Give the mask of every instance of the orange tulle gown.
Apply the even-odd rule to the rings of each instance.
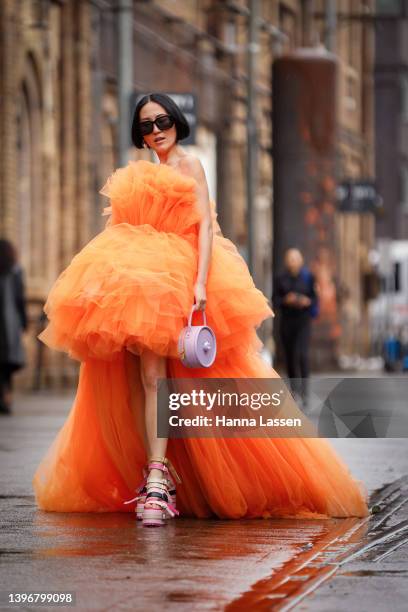
[[[266,298],[255,286],[246,264],[232,242],[224,237],[217,222],[215,204],[211,202],[214,232],[213,251],[207,278],[207,322],[217,334],[217,358],[210,368],[185,368],[177,357],[177,341],[180,330],[184,327],[193,302],[198,260],[199,209],[196,203],[195,180],[166,165],[140,160],[115,171],[100,192],[111,199],[103,214],[110,214],[106,227],[77,254],[52,287],[44,309],[50,322],[39,337],[49,347],[67,352],[73,358],[81,361],[78,388],[71,412],[33,475],[33,486],[38,507],[44,510],[66,512],[134,512],[134,504],[124,505],[140,482],[146,456],[139,427],[144,403],[144,393],[140,377],[140,355],[145,348],[167,357],[167,377],[273,378],[279,375],[261,357],[262,344],[256,332],[261,322],[274,315]],[[307,517],[311,518],[368,516],[367,492],[362,482],[355,479],[327,440],[319,438],[264,438],[169,439],[167,455],[183,480],[177,489],[177,504],[182,516],[232,518],[277,517]]]

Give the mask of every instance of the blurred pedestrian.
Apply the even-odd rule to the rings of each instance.
[[[384,368],[386,372],[395,372],[399,370],[401,366],[401,362],[403,354],[403,346],[402,346],[397,327],[393,325],[388,330],[384,342],[383,348]]]
[[[318,315],[318,301],[315,278],[305,265],[301,252],[295,248],[291,248],[286,251],[284,259],[285,269],[281,274],[276,277],[273,294],[273,304],[275,309],[280,311],[280,335],[285,355],[287,373],[293,393],[306,409],[308,403],[309,369],[309,349],[311,329],[311,319]]]
[[[12,407],[12,378],[14,373],[25,365],[25,353],[22,341],[22,332],[27,329],[27,320],[25,300],[25,292],[23,271],[17,260],[16,250],[11,242],[5,239],[0,239],[0,414],[10,414]]]

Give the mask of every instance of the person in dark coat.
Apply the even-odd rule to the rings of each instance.
[[[27,318],[25,298],[25,291],[23,271],[17,260],[15,248],[8,240],[0,239],[0,414],[10,414],[12,405],[12,378],[14,373],[26,365],[26,359],[24,347],[22,341],[22,334],[27,328]]]
[[[280,335],[285,355],[287,373],[292,390],[296,396],[300,395],[300,399],[306,409],[308,401],[309,357],[309,350],[311,330],[311,319],[317,315],[318,301],[315,279],[312,273],[305,267],[302,255],[298,249],[292,248],[285,252],[285,271],[276,277],[274,287],[272,300],[275,310],[280,310]]]

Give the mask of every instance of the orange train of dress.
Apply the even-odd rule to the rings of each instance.
[[[100,192],[111,199],[103,214],[111,214],[106,227],[81,250],[61,274],[50,291],[45,308],[50,323],[38,337],[51,348],[64,351],[81,362],[76,396],[68,417],[32,477],[37,506],[42,510],[68,512],[134,512],[134,504],[124,505],[140,482],[146,458],[140,428],[145,393],[140,378],[140,353],[147,348],[166,357],[167,376],[173,378],[276,378],[279,374],[261,358],[262,343],[256,332],[261,322],[273,315],[267,299],[255,286],[245,262],[232,242],[223,236],[217,221],[215,202],[211,202],[214,233],[213,248],[207,279],[207,321],[217,336],[217,357],[211,368],[186,368],[177,357],[177,335],[185,325],[193,302],[198,259],[199,208],[196,203],[195,180],[166,165],[140,160],[115,171]],[[280,517],[312,518],[368,516],[367,492],[363,483],[355,479],[327,440],[318,438],[217,438],[169,439],[167,455],[183,480],[177,491],[177,504],[182,516],[231,518]]]

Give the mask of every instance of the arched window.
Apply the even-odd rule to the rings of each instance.
[[[113,95],[108,92],[104,95],[102,103],[102,116],[100,141],[101,147],[98,169],[100,173],[100,178],[98,188],[100,189],[109,176],[116,168],[118,159],[117,148],[117,125],[118,119],[116,99]],[[97,205],[96,216],[97,218],[96,229],[101,230],[107,221],[107,217],[101,217],[103,208],[110,204],[105,197],[100,195],[97,200]]]
[[[17,185],[18,193],[17,220],[17,240],[22,264],[25,270],[29,273],[30,266],[31,238],[31,173],[30,169],[31,165],[31,140],[28,93],[26,87],[22,86],[19,102],[19,108],[17,114],[17,140],[18,162],[18,171],[19,179]]]
[[[18,246],[21,255],[21,259],[29,279],[35,284],[45,276],[45,248],[46,244],[44,231],[45,225],[44,219],[43,168],[42,158],[43,142],[43,128],[41,91],[39,75],[33,58],[30,53],[27,57],[23,80],[21,84],[17,110],[17,141],[18,159],[17,163],[18,187],[17,223]]]

